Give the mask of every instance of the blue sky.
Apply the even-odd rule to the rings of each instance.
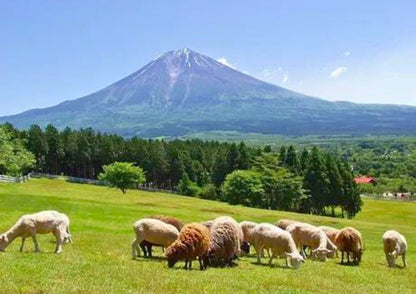
[[[14,114],[29,109],[54,105],[65,100],[77,98],[100,89],[135,71],[163,52],[186,47],[228,63],[238,69],[256,77],[296,91],[330,100],[345,100],[368,103],[392,103],[416,105],[416,1],[264,1],[260,0],[252,1],[157,1],[50,1],[0,0],[0,115]]]

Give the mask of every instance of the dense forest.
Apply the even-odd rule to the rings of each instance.
[[[34,124],[27,130],[18,130],[8,123],[0,127],[3,136],[0,145],[1,151],[6,146],[14,146],[8,154],[0,153],[0,173],[16,174],[17,169],[10,170],[5,159],[15,158],[14,162],[21,162],[20,173],[35,171],[45,173],[90,178],[97,178],[104,166],[116,162],[131,162],[143,169],[146,177],[145,185],[162,189],[173,190],[186,195],[269,209],[287,210],[324,215],[328,213],[333,214],[339,206],[342,216],[352,217],[360,211],[361,203],[357,187],[354,182],[350,164],[342,157],[315,147],[297,151],[293,146],[283,147],[276,153],[268,146],[261,148],[247,146],[243,143],[221,143],[216,141],[188,140],[146,140],[138,138],[125,139],[121,136],[96,132],[91,129],[74,130],[67,128],[61,131],[50,125],[43,129]]]

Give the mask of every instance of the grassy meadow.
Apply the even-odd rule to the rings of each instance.
[[[53,235],[38,235],[42,253],[34,253],[32,240],[28,239],[23,253],[18,252],[20,239],[15,240],[0,256],[0,293],[219,293],[257,293],[416,293],[416,245],[416,203],[410,203],[365,199],[363,209],[354,220],[306,215],[233,206],[223,203],[175,195],[137,191],[130,191],[125,195],[118,191],[104,187],[79,184],[71,184],[61,180],[32,179],[24,184],[0,183],[0,233],[4,232],[17,221],[21,215],[42,210],[53,209],[64,212],[70,217],[72,234],[74,243],[64,246],[64,252],[59,255],[53,253],[55,246]],[[136,219],[155,214],[173,215],[185,222],[204,221],[223,215],[230,215],[238,221],[247,220],[273,223],[280,218],[291,218],[319,225],[328,225],[336,227],[353,226],[362,232],[366,249],[360,266],[342,266],[339,259],[330,259],[326,263],[308,260],[299,270],[285,269],[283,259],[276,260],[273,267],[266,266],[267,260],[263,259],[264,265],[257,265],[255,256],[241,257],[238,266],[231,268],[210,268],[201,272],[195,261],[191,271],[182,270],[183,262],[169,270],[160,248],[155,248],[155,258],[151,260],[142,258],[132,261],[130,246],[133,237],[132,224]],[[386,229],[395,229],[406,235],[409,245],[408,268],[386,268],[381,238]]]

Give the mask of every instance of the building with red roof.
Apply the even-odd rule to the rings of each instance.
[[[358,184],[371,184],[376,185],[376,181],[375,178],[366,176],[362,176],[354,178],[355,183]]]

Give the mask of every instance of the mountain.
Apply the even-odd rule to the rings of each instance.
[[[207,131],[230,131],[293,135],[362,134],[416,134],[416,107],[393,105],[369,104],[358,104],[346,102],[332,102],[300,94],[259,80],[220,63],[209,57],[188,49],[166,52],[132,74],[99,91],[77,99],[64,102],[55,106],[42,109],[34,109],[15,115],[0,118],[0,122],[8,121],[20,128],[26,128],[33,124],[45,125],[51,123],[60,128],[68,126],[75,128],[87,127],[128,136],[154,137],[159,136],[178,136]]]

